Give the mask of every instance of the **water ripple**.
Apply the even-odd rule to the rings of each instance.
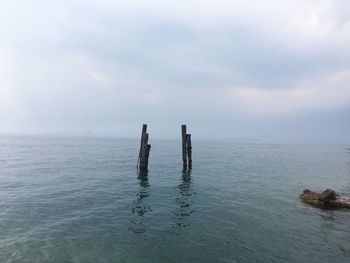
[[[320,210],[301,203],[297,195],[305,188],[318,190],[333,188],[345,194],[349,192],[350,183],[349,146],[220,143],[216,142],[193,142],[193,169],[190,173],[181,171],[181,153],[173,150],[180,148],[178,142],[168,141],[154,141],[152,148],[149,173],[138,174],[135,167],[139,141],[104,138],[10,137],[0,137],[0,262],[215,262],[316,262],[346,262],[350,252],[349,212],[344,210]]]

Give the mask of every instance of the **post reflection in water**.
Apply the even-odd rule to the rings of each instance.
[[[196,211],[192,208],[193,202],[193,195],[196,193],[193,191],[192,184],[191,171],[183,171],[182,174],[182,178],[181,182],[177,187],[177,192],[178,194],[175,200],[177,206],[174,212],[175,218],[175,227],[180,228],[186,227],[190,225],[191,221],[190,215]]]
[[[150,185],[148,179],[148,173],[149,172],[145,171],[144,172],[140,172],[138,173],[138,177],[139,183],[141,188],[137,194],[137,199],[134,201],[132,209],[133,217],[131,220],[131,226],[128,228],[135,233],[144,233],[146,230],[143,223],[144,218],[145,214],[152,211],[150,207],[146,206],[144,203],[144,201],[149,195],[148,189],[147,189]]]

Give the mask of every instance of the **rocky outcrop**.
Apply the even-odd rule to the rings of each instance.
[[[344,208],[350,208],[350,199],[349,197],[339,196],[334,190],[328,189],[321,193],[317,193],[309,190],[310,189],[305,189],[300,195],[300,197],[304,202],[315,206],[322,207]]]

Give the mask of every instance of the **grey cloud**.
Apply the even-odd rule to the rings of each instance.
[[[334,76],[349,69],[349,54],[344,47],[348,38],[346,24],[350,18],[348,3],[343,1],[325,1],[326,6],[314,3],[316,19],[302,17],[313,6],[309,3],[298,17],[292,12],[299,12],[290,1],[286,1],[287,8],[283,8],[276,1],[276,7],[271,10],[258,2],[256,8],[243,1],[224,1],[211,9],[209,2],[190,1],[186,6],[180,2],[171,2],[169,9],[155,0],[152,6],[143,1],[126,3],[105,0],[100,2],[90,1],[62,1],[58,2],[42,1],[36,4],[32,1],[7,3],[6,12],[0,10],[0,32],[5,41],[0,42],[0,70],[5,67],[6,81],[0,78],[0,83],[3,87],[1,105],[17,105],[13,107],[0,106],[5,114],[0,114],[0,119],[3,124],[0,132],[24,130],[42,132],[90,130],[99,133],[131,134],[143,122],[147,122],[172,136],[176,136],[166,127],[175,127],[182,122],[190,122],[196,132],[205,131],[209,137],[213,136],[212,127],[221,125],[220,137],[241,137],[249,133],[249,137],[269,139],[273,137],[293,138],[292,132],[284,128],[293,125],[300,126],[297,138],[311,138],[310,132],[320,126],[320,116],[324,116],[324,122],[334,126],[339,125],[339,133],[330,128],[320,135],[319,141],[331,139],[329,134],[337,134],[346,141],[345,131],[350,127],[341,125],[349,112],[343,101],[338,102],[339,94],[326,92],[332,85],[346,96],[350,94],[345,82],[349,78],[324,84],[326,76]],[[287,106],[292,108],[296,96],[316,90],[306,85],[319,85],[320,99],[311,103],[321,103],[328,94],[333,95],[331,107],[303,107],[296,117],[293,110],[272,101],[282,98],[288,100]],[[255,92],[266,104],[268,116],[252,116],[248,108],[261,109],[252,103],[257,99],[245,98],[247,92]],[[275,93],[271,90],[286,90],[286,94]],[[270,111],[280,111],[283,117],[274,115]],[[259,88],[268,93],[258,93]],[[230,91],[236,91],[232,97]],[[275,136],[266,136],[270,132]]]

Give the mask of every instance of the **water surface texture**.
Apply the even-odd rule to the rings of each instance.
[[[181,143],[176,141],[156,141],[151,139],[152,146],[148,174],[139,174],[135,168],[140,140],[104,138],[66,138],[35,136],[0,136],[0,262],[55,262],[59,263],[80,262],[236,262],[348,262],[350,258],[350,210],[325,210],[314,208],[300,202],[298,195],[305,188],[320,191],[330,187],[343,194],[350,194],[350,145],[301,145],[232,143],[218,142],[198,142],[193,137],[193,171],[182,173],[181,152]]]

